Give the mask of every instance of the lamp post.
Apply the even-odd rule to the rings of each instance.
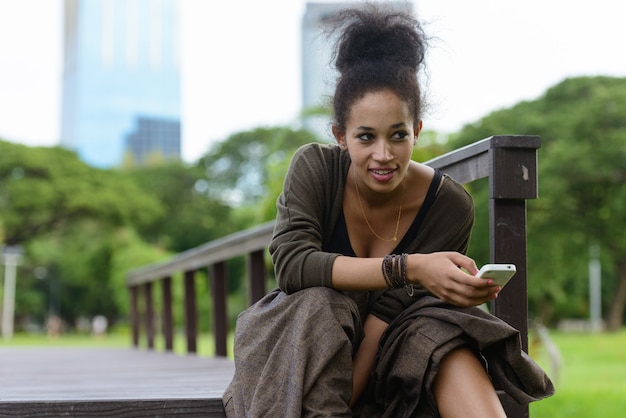
[[[13,333],[15,302],[16,272],[18,266],[22,255],[21,247],[17,246],[5,246],[3,249],[2,256],[4,267],[4,294],[2,316],[2,335],[4,339],[12,339]]]
[[[590,257],[588,266],[589,272],[589,293],[590,315],[590,327],[592,332],[597,332],[601,331],[602,327],[601,298],[601,274],[600,251],[600,247],[596,244],[592,244],[590,247]]]

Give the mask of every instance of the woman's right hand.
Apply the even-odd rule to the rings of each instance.
[[[457,252],[437,252],[428,254],[409,254],[407,261],[407,282],[424,286],[427,290],[447,303],[461,307],[477,306],[496,298],[501,287],[493,285],[493,280],[480,278],[474,276],[478,271],[476,264],[471,258]]]

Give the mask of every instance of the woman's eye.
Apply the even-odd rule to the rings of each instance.
[[[396,132],[392,137],[393,139],[398,140],[403,140],[407,138],[409,134],[405,131],[398,131],[400,132]]]
[[[358,139],[362,141],[368,141],[372,139],[374,137],[371,134],[365,133],[358,136]]]

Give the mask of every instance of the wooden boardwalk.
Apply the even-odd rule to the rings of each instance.
[[[101,416],[132,417],[159,416],[175,416],[219,417],[224,416],[221,397],[234,372],[234,364],[230,359],[188,356],[130,349],[66,348],[0,348],[0,417]]]

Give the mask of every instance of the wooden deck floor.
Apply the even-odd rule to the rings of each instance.
[[[193,416],[212,417],[223,416],[221,397],[234,372],[234,364],[230,359],[187,356],[130,349],[56,348],[0,348],[0,417],[99,416]]]

